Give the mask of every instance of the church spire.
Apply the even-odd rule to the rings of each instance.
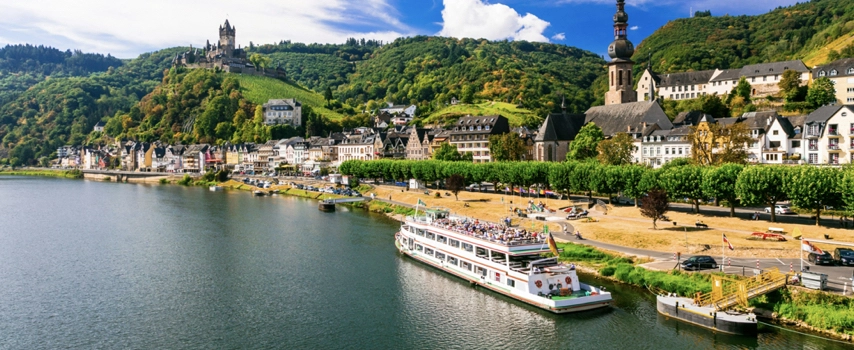
[[[633,63],[631,58],[634,53],[634,45],[627,39],[628,15],[625,11],[625,0],[616,0],[616,4],[617,10],[613,17],[614,27],[614,41],[608,46],[608,53],[612,60],[609,64],[609,90],[606,94],[605,105],[617,104],[637,101],[636,93],[633,89],[632,69]]]

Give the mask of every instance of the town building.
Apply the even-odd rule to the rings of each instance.
[[[450,144],[456,146],[460,153],[472,152],[473,156],[473,162],[478,163],[493,161],[489,149],[489,137],[492,135],[498,135],[510,132],[509,123],[506,117],[496,115],[491,116],[468,116],[460,118],[450,131]]]
[[[663,74],[659,76],[660,83],[656,85],[658,94],[662,98],[679,100],[696,98],[711,93],[709,86],[710,80],[720,71],[710,70],[701,71]]]
[[[650,134],[653,130],[668,130],[673,128],[673,124],[667,116],[657,101],[642,101],[637,102],[590,107],[585,114],[585,120],[584,124],[595,123],[603,132],[606,138],[616,136],[617,133],[626,133],[635,138]]]
[[[547,116],[533,139],[533,150],[532,159],[536,161],[561,161],[565,160],[569,149],[569,145],[575,138],[585,121],[585,114],[577,114],[555,113]]]
[[[271,99],[263,105],[264,121],[265,125],[272,125],[287,124],[295,127],[300,126],[302,122],[301,103],[293,99]]]
[[[850,105],[833,105],[821,107],[808,115],[805,122],[804,142],[807,142],[806,162],[810,164],[850,164],[854,158],[854,142],[852,138],[854,134],[854,111]]]
[[[822,77],[826,77],[831,80],[834,84],[837,102],[841,104],[854,104],[854,58],[843,58],[821,66],[815,67],[812,71],[812,78],[817,79]]]

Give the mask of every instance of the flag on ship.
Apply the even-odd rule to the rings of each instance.
[[[723,242],[727,244],[729,249],[732,250],[734,250],[734,248],[731,243],[730,243],[724,233],[723,236]]]
[[[822,250],[811,243],[803,239],[802,244],[802,250],[820,255],[824,253]]]
[[[550,250],[555,256],[559,256],[559,253],[558,248],[554,239],[551,233],[548,233],[548,235],[547,242]],[[546,227],[546,232],[547,230],[547,225]]]
[[[417,202],[417,206],[425,206],[426,208],[426,203],[424,202],[420,199],[418,199]]]

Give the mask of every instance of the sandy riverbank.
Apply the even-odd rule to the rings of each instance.
[[[653,229],[652,221],[641,216],[638,208],[627,206],[609,207],[607,214],[593,210],[591,215],[599,222],[570,221],[548,222],[550,232],[562,230],[562,223],[570,223],[587,238],[619,245],[666,252],[674,251],[686,252],[686,239],[689,254],[701,252],[708,248],[709,253],[720,253],[723,233],[736,249],[728,252],[726,256],[748,258],[795,258],[799,256],[799,241],[791,239],[791,234],[796,227],[807,237],[819,238],[826,234],[835,240],[854,242],[854,230],[810,225],[773,223],[763,220],[755,221],[742,219],[673,212],[666,214],[678,225],[692,225],[699,219],[708,225],[709,229],[699,230],[693,227],[674,226],[672,222],[658,222],[658,229]],[[429,206],[443,206],[457,214],[497,222],[510,214],[509,207],[527,206],[529,198],[477,192],[460,192],[457,200],[451,195],[436,198],[433,189],[429,196],[421,191],[401,191],[401,187],[378,186],[366,194],[374,193],[378,199],[385,199],[413,205],[420,199]],[[784,242],[760,241],[747,239],[751,232],[765,232],[770,227],[784,228],[788,240]],[[532,226],[541,231],[545,222],[513,217],[513,224],[528,228]],[[575,204],[568,200],[540,199],[532,198],[536,202],[543,201],[548,207],[555,209]],[[820,248],[832,250],[834,246],[826,244],[817,244]]]

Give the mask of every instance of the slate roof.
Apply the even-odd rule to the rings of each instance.
[[[809,70],[801,60],[793,60],[791,61],[787,61],[767,63],[756,64],[744,66],[741,70],[740,75],[746,77],[751,77],[781,74],[786,70],[794,70],[800,73],[805,72],[809,72]]]
[[[818,66],[812,70],[812,75],[814,79],[820,77],[820,72],[824,71],[826,77],[833,77],[835,76],[831,76],[831,71],[835,69],[837,71],[837,75],[835,77],[846,76],[854,76],[854,58],[843,58],[821,66]],[[849,70],[852,70],[852,73],[849,73]]]
[[[450,130],[451,134],[497,134],[509,132],[509,123],[506,117],[498,115],[493,115],[489,116],[469,116],[460,118],[454,125],[452,130]],[[489,129],[482,128],[478,131],[477,127],[489,126]],[[472,131],[468,129],[472,127]]]
[[[838,111],[844,106],[838,105],[829,105],[827,106],[823,106],[817,109],[808,115],[805,122],[806,124],[813,123],[825,123]]]
[[[569,141],[573,140],[585,122],[585,114],[567,114],[557,113],[548,115],[538,131],[534,140],[535,142],[558,141]]]
[[[713,70],[706,70],[702,71],[675,73],[664,74],[660,75],[660,83],[656,85],[662,87],[688,85],[703,84],[708,83],[715,71]]]
[[[719,74],[709,81],[711,82],[724,81],[736,81],[740,79],[741,75],[741,69],[730,69],[728,70],[724,70]]]
[[[779,116],[775,111],[761,111],[759,112],[752,112],[744,113],[742,117],[747,125],[748,128],[753,129],[761,129],[766,132],[770,128],[771,122]]]
[[[601,128],[606,137],[615,135],[620,132],[626,132],[647,134],[655,129],[671,129],[673,125],[660,106],[656,101],[641,101],[637,102],[590,107],[586,113],[585,124],[590,123],[594,123]]]
[[[700,111],[688,111],[684,112],[681,112],[674,118],[673,123],[676,126],[686,125],[688,126],[693,125],[697,125],[701,119],[706,114]]]

